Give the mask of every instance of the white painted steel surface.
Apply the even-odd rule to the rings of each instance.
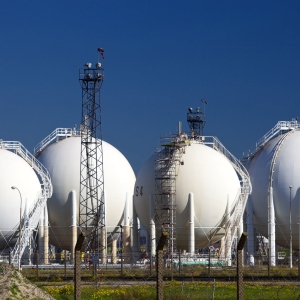
[[[178,173],[176,180],[176,223],[177,239],[176,243],[178,249],[188,249],[189,233],[189,209],[188,204],[189,194],[193,192],[194,198],[194,208],[195,216],[194,220],[195,228],[195,245],[196,249],[206,247],[209,243],[209,238],[207,234],[224,219],[228,197],[231,206],[237,198],[241,189],[238,177],[232,165],[224,155],[203,144],[191,141],[191,145],[185,147],[185,153],[181,156],[184,164],[179,166]],[[148,207],[149,195],[155,194],[155,161],[157,158],[157,153],[148,159],[142,167],[138,174],[135,186],[134,203],[137,214],[144,228],[149,230],[150,216]],[[219,230],[219,232],[211,238],[213,242],[221,239],[224,234],[224,230]]]
[[[10,151],[0,148],[0,181],[1,185],[0,194],[0,229],[1,233],[0,240],[0,248],[3,249],[6,245],[5,238],[9,240],[9,235],[13,233],[15,227],[19,226],[20,214],[20,196],[18,192],[10,188],[15,185],[20,191],[22,198],[22,217],[25,209],[25,204],[27,201],[27,206],[30,208],[38,196],[41,192],[41,185],[36,174],[27,162],[19,156]],[[11,246],[17,241],[14,239],[10,244]]]
[[[48,201],[49,221],[51,226],[50,237],[50,243],[59,247],[65,250],[70,250],[70,232],[72,205],[71,197],[72,191],[76,191],[77,205],[77,212],[79,208],[80,182],[80,163],[81,141],[80,136],[71,136],[48,145],[37,157],[46,167],[51,175],[53,187],[53,195]],[[124,156],[115,148],[111,145],[103,141],[104,191],[105,195],[106,215],[106,225],[109,238],[111,232],[115,231],[117,226],[122,222],[126,198],[127,194],[132,196],[135,179],[135,175],[130,165]],[[132,205],[129,205],[130,209],[130,216],[132,216]],[[131,202],[132,198],[129,195],[128,200]],[[78,223],[78,215],[77,217],[77,225]]]
[[[277,136],[269,141],[256,153],[247,167],[249,172],[253,189],[252,192],[253,219],[255,227],[265,236],[268,237],[268,197],[273,195],[273,200],[275,213],[276,227],[276,244],[286,247],[289,247],[289,214],[290,192],[289,186],[292,186],[292,221],[293,243],[293,248],[298,250],[299,240],[299,227],[300,183],[300,130],[294,130],[286,134]],[[281,144],[278,148],[278,146],[281,140]],[[272,184],[269,183],[272,179]],[[273,225],[270,222],[269,226]],[[271,229],[271,234],[274,234]]]

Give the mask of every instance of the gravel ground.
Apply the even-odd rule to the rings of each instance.
[[[16,269],[9,265],[5,263],[0,263],[0,299],[21,300],[25,300],[23,299],[30,300],[54,300],[54,298],[36,286],[31,283],[20,274]]]

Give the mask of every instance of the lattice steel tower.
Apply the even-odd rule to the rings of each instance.
[[[84,246],[86,251],[98,251],[97,255],[103,254],[106,247],[105,224],[104,180],[103,167],[102,129],[101,126],[101,114],[100,91],[104,76],[104,70],[99,62],[93,68],[91,63],[87,63],[84,68],[79,70],[79,79],[82,89],[82,110],[81,137],[81,153],[80,176],[80,189],[79,212],[79,223],[80,229],[84,232],[86,237]]]
[[[205,124],[205,106],[207,102],[206,101],[202,99],[202,101],[204,104],[204,112],[201,111],[200,107],[197,107],[196,111],[192,111],[194,110],[191,108],[188,109],[187,117],[187,121],[191,131],[191,138],[195,138],[196,139],[203,135],[204,128]]]

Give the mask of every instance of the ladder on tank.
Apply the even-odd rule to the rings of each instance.
[[[38,176],[41,186],[41,192],[37,197],[33,204],[29,209],[27,214],[24,215],[23,220],[23,225],[21,230],[20,237],[16,243],[12,251],[11,250],[12,263],[17,264],[22,256],[29,240],[31,237],[33,232],[37,227],[43,210],[47,200],[49,198],[52,196],[52,186],[50,176],[46,168],[19,142],[13,141],[0,141],[0,148],[11,151],[15,153],[25,160],[34,170]]]
[[[161,140],[162,149],[159,149],[157,153],[158,157],[155,163],[155,201],[154,205],[155,213],[155,220],[157,235],[159,237],[162,231],[168,231],[168,253],[172,255],[177,246],[175,244],[176,240],[176,179],[178,172],[178,167],[181,163],[181,158],[184,152],[184,149],[186,145],[186,140],[180,138],[180,135],[169,135],[171,136],[162,137]]]

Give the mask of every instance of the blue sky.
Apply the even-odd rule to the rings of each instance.
[[[79,69],[87,62],[96,63],[98,46],[105,50],[105,78],[101,91],[102,108],[103,138],[122,152],[131,164],[136,173],[159,144],[161,134],[176,132],[178,120],[183,122],[183,129],[187,131],[186,116],[188,107],[201,106],[201,97],[207,100],[205,135],[216,135],[229,151],[239,159],[245,150],[253,147],[256,141],[280,120],[289,120],[300,115],[300,1],[102,1],[7,1],[0,7],[0,96],[1,100],[0,121],[0,140],[19,140],[28,150],[33,151],[33,147],[57,127],[70,127],[81,122],[81,90],[78,79]]]

